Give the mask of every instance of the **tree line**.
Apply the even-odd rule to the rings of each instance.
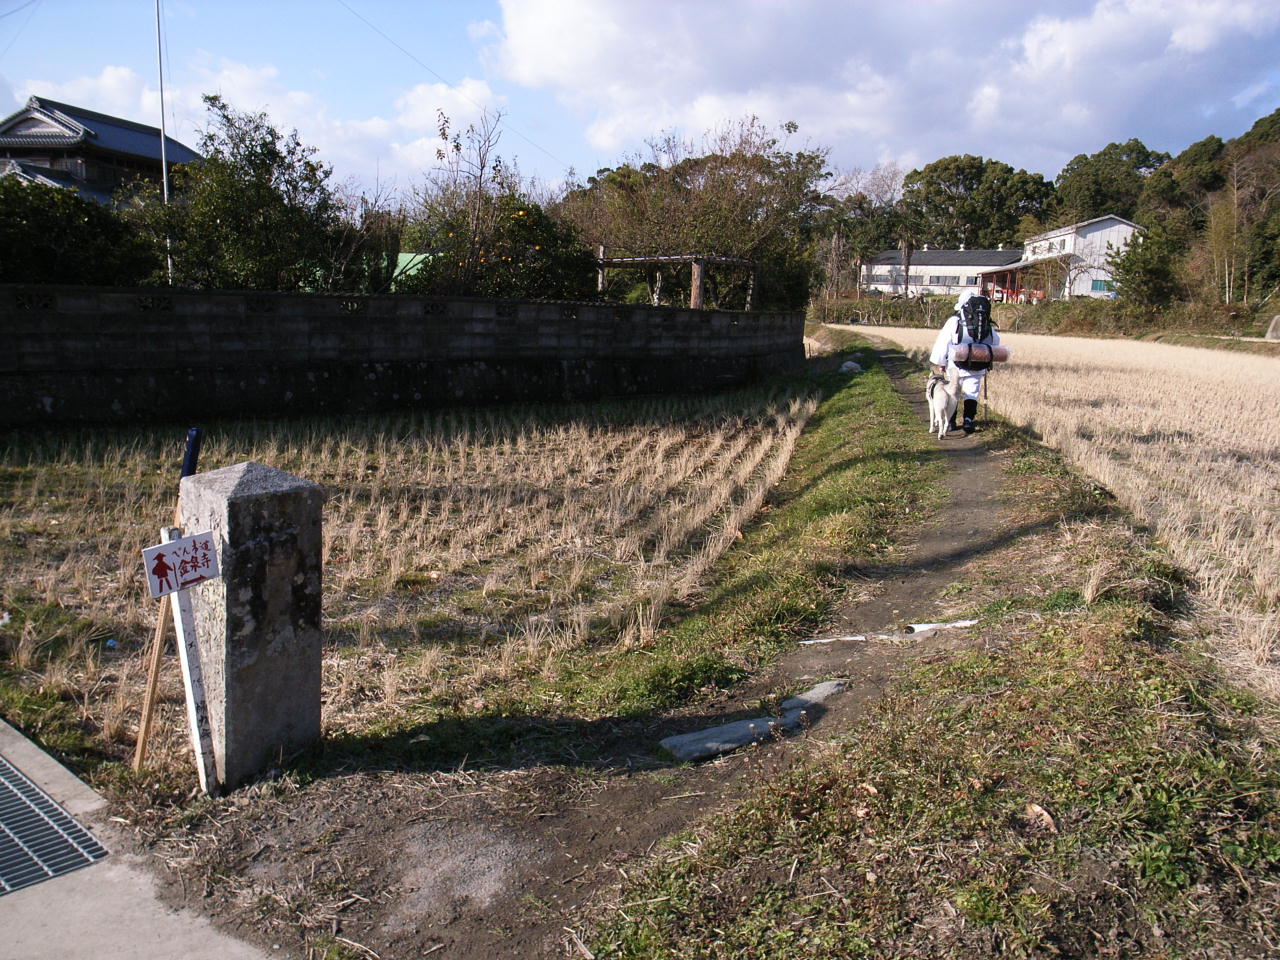
[[[134,284],[171,283],[190,288],[451,295],[676,303],[688,297],[689,269],[656,263],[609,271],[603,290],[597,289],[597,253],[621,259],[693,254],[733,261],[707,269],[707,304],[716,307],[800,308],[812,298],[856,295],[863,264],[884,249],[995,248],[1059,226],[1114,213],[1145,228],[1112,262],[1118,287],[1124,297],[1156,305],[1178,297],[1230,304],[1266,302],[1280,285],[1280,110],[1232,141],[1208,136],[1173,158],[1133,139],[1073,158],[1053,181],[989,157],[952,155],[905,173],[893,165],[843,172],[831,169],[826,148],[793,149],[794,123],[771,129],[753,117],[730,123],[694,141],[668,134],[651,141],[642,154],[551,191],[523,175],[499,154],[501,115],[489,115],[459,131],[441,114],[435,164],[406,196],[370,195],[334,183],[333,172],[295,133],[282,134],[264,113],[245,113],[213,95],[205,97],[210,125],[200,141],[201,161],[173,168],[171,203],[163,203],[159,184],[143,180],[122,188],[110,209],[83,200],[72,192],[0,179],[0,243],[14,254],[0,262],[0,281]]]

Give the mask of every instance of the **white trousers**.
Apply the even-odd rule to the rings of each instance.
[[[975,400],[979,399],[981,383],[986,371],[974,372],[961,370],[956,367],[956,371],[959,375],[959,384],[963,398]]]

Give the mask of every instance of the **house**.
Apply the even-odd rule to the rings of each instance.
[[[982,289],[996,300],[1028,302],[1046,299],[1066,299],[1073,296],[1107,297],[1112,295],[1111,271],[1107,261],[1111,251],[1118,251],[1142,228],[1118,216],[1107,215],[1042,233],[1026,239],[1020,260],[1007,266],[984,271]]]
[[[1026,302],[1082,296],[1104,297],[1112,295],[1111,271],[1107,261],[1111,251],[1120,249],[1141,227],[1118,216],[1108,215],[1042,233],[1027,239],[1021,249],[976,250],[930,249],[927,245],[912,253],[909,276],[904,280],[902,251],[888,250],[875,257],[864,268],[863,281],[865,290],[913,296],[928,294],[956,295],[967,290],[979,291],[999,301]]]
[[[78,190],[84,197],[106,204],[111,202],[113,192],[126,182],[138,178],[161,178],[161,139],[160,129],[32,95],[23,108],[0,120],[0,176],[16,176],[24,180]],[[201,155],[168,136],[165,149],[168,165],[196,161]]]
[[[903,257],[901,250],[885,250],[864,266],[863,277],[864,290],[915,296],[926,294],[957,295],[967,290],[979,290],[986,271],[1007,266],[1021,260],[1022,252],[1017,249],[975,250],[931,249],[926,245],[911,254],[908,276],[904,276]]]

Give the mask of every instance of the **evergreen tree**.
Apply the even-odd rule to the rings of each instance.
[[[161,263],[141,235],[111,210],[79,196],[74,190],[25,182],[14,176],[0,178],[0,263],[0,282],[21,283],[57,283],[99,285],[137,285],[152,274]]]
[[[1169,161],[1169,154],[1149,150],[1140,140],[1132,139],[1123,144],[1111,143],[1096,154],[1080,154],[1066,165],[1056,178],[1057,220],[1063,223],[1079,222],[1110,214],[1132,220],[1136,213],[1148,177]]]
[[[158,184],[146,182],[128,189],[122,199],[127,217],[152,240],[156,252],[171,251],[177,285],[207,289],[241,289],[286,291],[331,289],[336,285],[331,254],[335,233],[342,229],[340,204],[329,184],[332,169],[315,159],[315,148],[301,144],[296,132],[284,137],[263,113],[238,113],[215,94],[203,97],[214,122],[201,141],[203,160],[175,167],[172,178],[173,202],[163,205]]]
[[[971,155],[956,155],[942,158],[908,174],[904,181],[902,204],[923,227],[919,241],[945,247],[991,248],[1016,242],[1021,221],[1027,217],[1041,219],[1053,195],[1053,188],[1042,176],[1015,169],[1004,163]]]
[[[1158,227],[1141,233],[1136,233],[1118,250],[1112,248],[1108,260],[1116,290],[1121,298],[1143,305],[1156,306],[1167,304],[1179,294],[1179,286],[1176,276],[1176,251],[1168,236]]]

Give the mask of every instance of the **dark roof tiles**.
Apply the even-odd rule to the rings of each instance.
[[[912,266],[961,266],[984,267],[1002,266],[1021,260],[1022,248],[1001,250],[952,250],[948,249],[928,250],[917,250],[912,253],[911,260]],[[887,250],[876,256],[872,261],[873,266],[901,266],[903,261],[901,250]]]
[[[68,189],[76,190],[84,197],[104,205],[110,205],[112,201],[112,194],[110,190],[87,183],[76,178],[64,171],[53,169],[19,159],[0,159],[0,177],[14,175],[23,181]]]
[[[0,134],[0,146],[39,146],[64,147],[84,143],[106,151],[160,161],[160,132],[158,128],[110,116],[67,104],[33,96],[23,109],[0,121],[0,131],[27,111],[34,111],[45,119],[65,129],[67,133]],[[200,159],[200,155],[171,137],[166,137],[168,159],[170,163],[185,163]]]

